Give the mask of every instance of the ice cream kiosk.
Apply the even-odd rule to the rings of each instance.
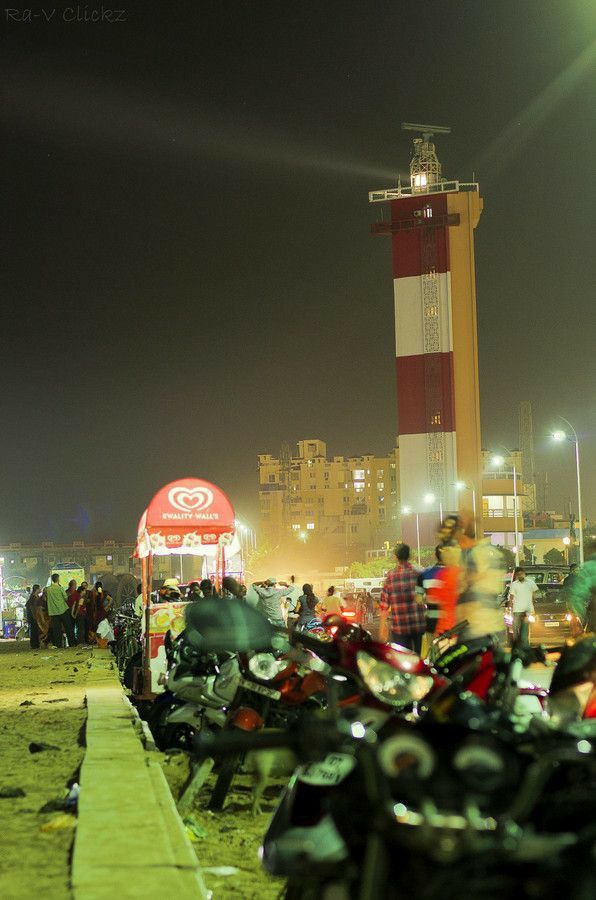
[[[139,521],[135,554],[140,560],[143,603],[143,647],[142,668],[135,672],[134,692],[139,699],[149,699],[164,689],[159,683],[159,677],[166,669],[164,638],[169,629],[174,638],[184,629],[185,602],[154,602],[152,591],[153,561],[155,556],[188,555],[203,557],[211,563],[215,562],[216,581],[220,584],[225,574],[227,562],[241,550],[235,531],[235,518],[232,504],[224,492],[212,483],[196,478],[185,478],[167,484],[156,493]]]

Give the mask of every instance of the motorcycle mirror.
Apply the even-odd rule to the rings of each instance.
[[[274,630],[266,618],[256,610],[234,599],[204,599],[188,604],[185,610],[186,637],[190,644],[198,649],[219,652],[229,651],[234,652],[245,652],[251,650],[264,650],[270,648]]]

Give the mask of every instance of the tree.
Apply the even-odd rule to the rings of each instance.
[[[386,556],[371,560],[365,563],[357,562],[353,562],[349,567],[349,573],[351,578],[376,578],[383,577],[386,571],[394,567],[395,563],[395,556]]]
[[[267,540],[262,540],[256,547],[247,550],[244,556],[244,576],[247,583],[251,582],[259,572],[262,573],[270,565],[274,568],[276,554],[280,548]]]
[[[509,569],[513,568],[515,564],[515,557],[513,552],[507,547],[497,545],[497,549],[501,551],[505,565]]]
[[[548,565],[565,565],[565,558],[563,553],[555,548],[551,548],[548,552],[544,554],[544,562]]]
[[[356,578],[376,578],[383,577],[386,572],[396,566],[396,556],[392,553],[385,556],[371,560],[365,563],[354,561],[349,567],[349,577]],[[431,566],[436,562],[435,547],[420,547],[420,553],[421,567],[426,568]],[[410,561],[416,568],[417,564],[417,549],[412,547]]]

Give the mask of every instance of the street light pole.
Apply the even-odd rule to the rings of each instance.
[[[515,543],[514,554],[516,568],[519,564],[519,542],[518,519],[517,486],[517,469],[515,464],[513,461],[513,452],[503,445],[501,445],[502,449],[506,452],[512,461],[513,479],[514,512],[514,537]]]
[[[462,481],[457,481],[453,484],[458,494],[465,489],[470,489],[472,496],[472,500],[473,516],[475,522],[476,520],[476,492],[475,487],[471,487],[466,483]],[[458,503],[458,512],[459,510],[459,501]]]
[[[514,513],[515,535],[515,558],[516,566],[519,566],[519,547],[518,524],[517,499],[517,472],[515,464],[513,466],[513,478],[514,500]]]
[[[417,548],[417,556],[418,566],[421,567],[420,539],[419,520],[419,513],[417,512],[415,513],[416,521],[416,526]],[[408,506],[404,506],[402,509],[402,515],[408,515],[412,513],[412,509]]]
[[[420,513],[416,512],[416,523],[417,545],[417,561],[419,568],[421,565],[420,541],[419,518],[419,514]]]
[[[575,455],[577,482],[578,504],[579,532],[579,549],[580,565],[584,564],[584,548],[583,521],[581,491],[580,465],[579,446],[579,441],[577,433],[572,424],[565,417],[557,416],[570,427],[573,437],[573,441],[575,444]]]

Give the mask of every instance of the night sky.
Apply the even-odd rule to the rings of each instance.
[[[381,209],[366,202],[368,189],[388,187],[408,171],[411,136],[399,130],[402,120],[450,125],[454,133],[436,140],[445,176],[479,181],[486,205],[476,236],[483,445],[517,445],[518,402],[533,401],[538,468],[550,474],[549,508],[575,497],[572,447],[551,446],[547,436],[559,412],[575,424],[582,442],[585,511],[596,518],[594,193],[596,14],[591,0],[267,2],[122,3],[125,21],[76,23],[48,0],[33,9],[34,21],[3,22],[0,73],[3,218],[0,540],[133,538],[139,514],[162,483],[187,474],[212,480],[228,491],[240,514],[256,521],[258,452],[278,452],[281,441],[321,437],[333,454],[388,451],[396,435],[393,304],[389,240],[368,235]],[[79,5],[80,17],[101,5]]]

